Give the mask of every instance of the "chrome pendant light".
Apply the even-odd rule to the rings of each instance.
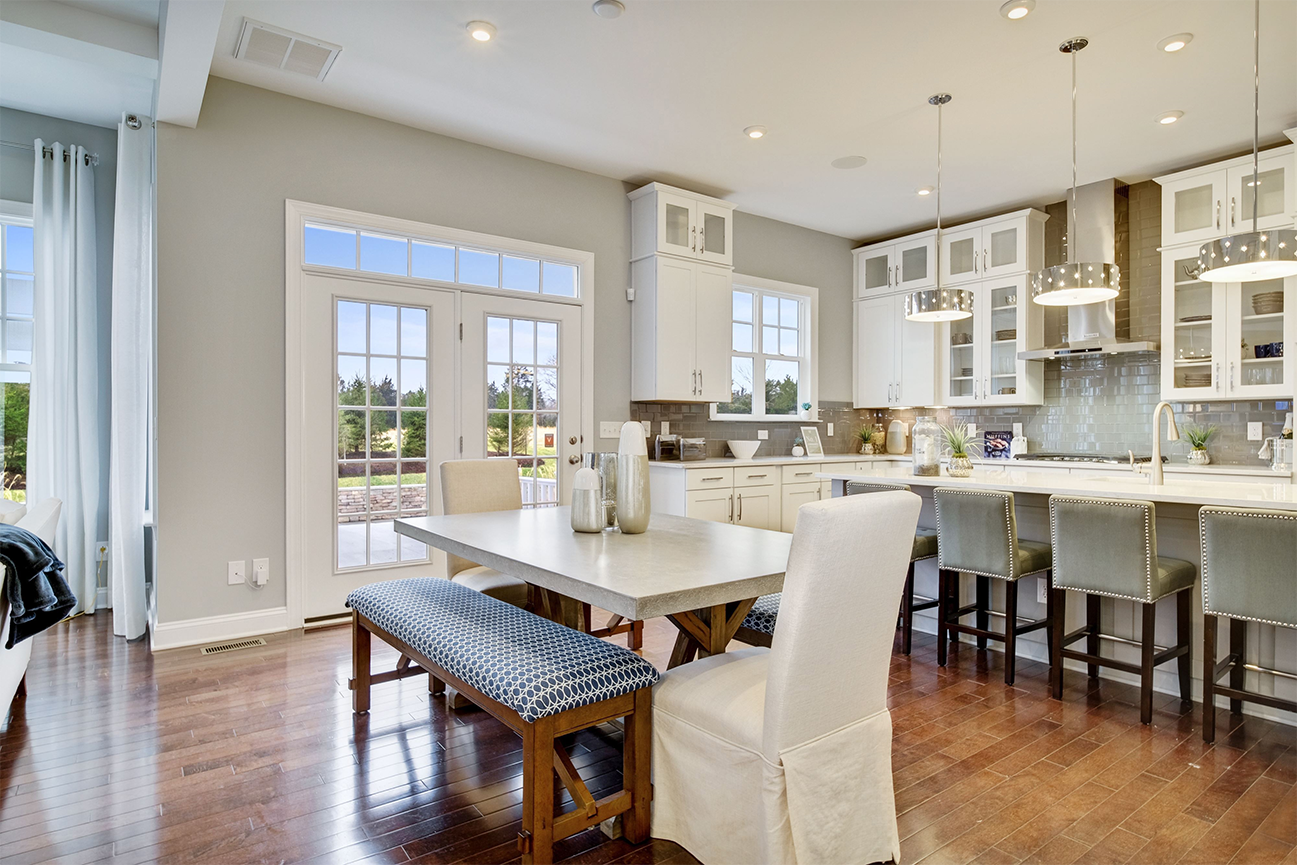
[[[1033,275],[1031,289],[1034,303],[1047,306],[1075,306],[1107,301],[1119,295],[1120,269],[1114,264],[1103,262],[1070,262],[1040,270]],[[1071,199],[1073,232],[1079,224],[1076,217],[1077,170],[1076,165],[1076,55],[1089,44],[1082,36],[1063,42],[1059,47],[1060,52],[1071,55],[1072,88],[1071,93],[1072,117],[1072,180]],[[1069,252],[1076,249],[1076,242],[1069,242]]]
[[[937,225],[935,245],[935,261],[937,280],[937,288],[913,292],[907,295],[905,301],[905,316],[907,320],[921,322],[943,322],[969,318],[973,313],[973,293],[967,290],[942,288],[940,260],[941,242],[941,108],[953,99],[950,94],[942,93],[931,96],[928,102],[938,108],[937,182],[936,187],[937,213]]]
[[[1203,245],[1198,256],[1199,279],[1209,282],[1242,283],[1297,275],[1297,231],[1290,229],[1257,230],[1260,191],[1258,172],[1259,110],[1259,20],[1260,0],[1256,0],[1254,20],[1254,117],[1252,199],[1252,231],[1227,236]]]

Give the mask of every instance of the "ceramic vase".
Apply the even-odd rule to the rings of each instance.
[[[1208,452],[1205,448],[1196,448],[1191,450],[1188,456],[1188,461],[1190,465],[1199,466],[1205,466],[1210,464],[1210,458]]]
[[[947,467],[948,474],[952,477],[962,478],[971,476],[973,469],[973,464],[970,458],[966,455],[953,455],[949,457]]]

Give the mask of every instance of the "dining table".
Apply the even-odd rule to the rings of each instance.
[[[697,656],[723,653],[758,597],[781,591],[793,535],[738,525],[653,513],[647,532],[626,535],[614,528],[595,533],[573,532],[569,506],[397,518],[396,533],[527,582],[554,603],[545,603],[543,612],[571,627],[589,629],[572,601],[597,607],[632,622],[665,616],[679,630],[668,667],[678,666]]]

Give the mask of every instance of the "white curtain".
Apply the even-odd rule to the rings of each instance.
[[[54,548],[66,566],[65,575],[79,602],[74,612],[93,612],[96,607],[95,537],[100,501],[100,467],[99,448],[94,171],[84,147],[34,141],[35,157],[33,200],[35,269],[33,354],[28,441],[28,501],[34,503],[53,496],[63,501],[62,517],[56,530]],[[44,155],[48,145],[53,156]]]
[[[111,418],[109,484],[109,582],[115,634],[133,640],[145,634],[147,616],[145,590],[144,541],[149,423],[149,390],[151,358],[153,261],[152,122],[147,118],[125,114],[119,124],[113,250],[111,369]]]

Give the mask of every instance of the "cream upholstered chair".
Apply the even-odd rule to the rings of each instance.
[[[449,460],[439,464],[444,515],[449,515],[522,509],[520,481],[516,462],[510,459]],[[451,580],[518,607],[526,607],[528,603],[528,584],[521,580],[448,553],[447,558],[447,575]]]
[[[754,647],[702,659],[670,670],[654,688],[652,836],[678,842],[704,863],[865,863],[900,859],[891,770],[891,720],[885,699],[896,611],[907,572],[920,508],[919,496],[901,491],[815,501],[801,506],[783,587],[779,623],[770,648]]]

